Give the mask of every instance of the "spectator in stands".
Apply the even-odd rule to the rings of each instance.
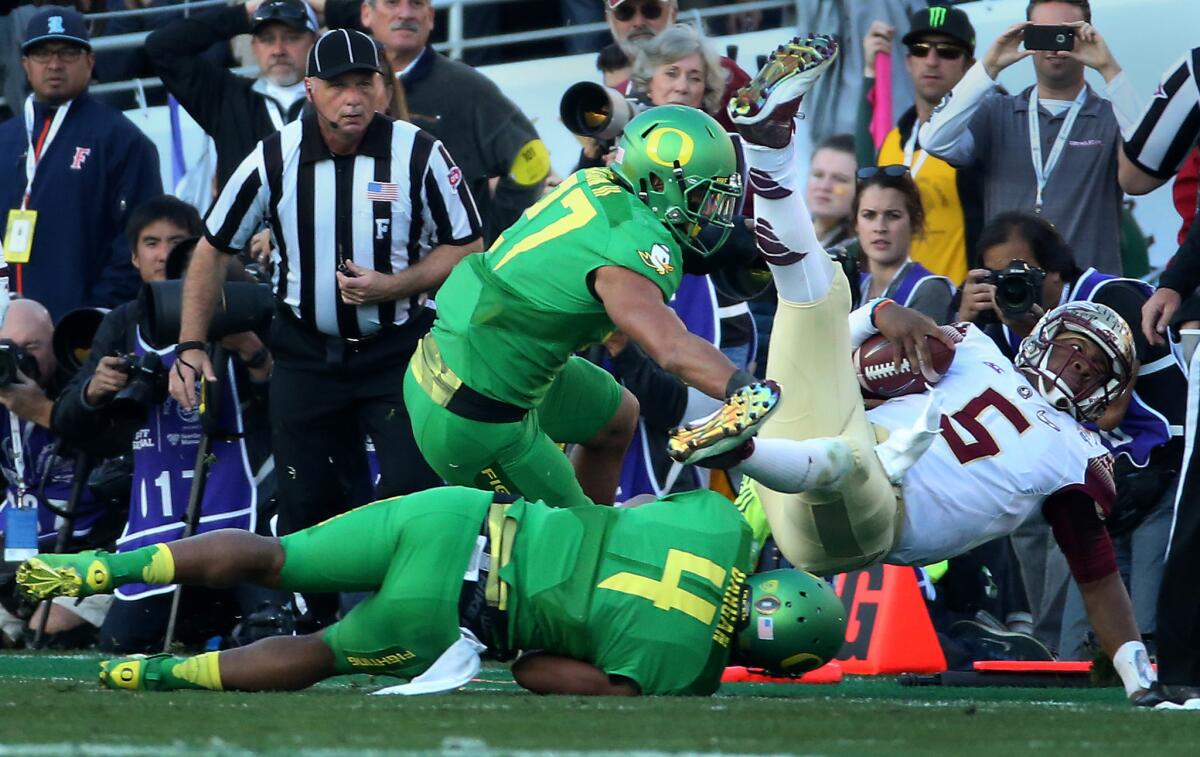
[[[605,17],[614,40],[625,52],[628,59],[633,60],[636,56],[638,47],[677,22],[678,7],[677,0],[603,0],[605,7]]]
[[[1136,353],[1141,366],[1136,378],[1136,394],[1130,392],[1097,423],[1105,443],[1116,459],[1118,503],[1109,521],[1139,524],[1122,544],[1126,554],[1133,553],[1134,586],[1141,589],[1134,601],[1140,621],[1153,619],[1153,601],[1161,572],[1161,557],[1165,547],[1167,520],[1181,458],[1186,393],[1184,375],[1164,345],[1152,345],[1141,332],[1141,310],[1152,288],[1137,280],[1117,278],[1091,268],[1081,271],[1064,239],[1044,217],[1012,211],[993,219],[980,234],[979,249],[984,269],[971,270],[964,288],[958,319],[980,321],[981,314],[988,311],[995,317],[982,325],[1006,354],[1012,357],[1040,314],[1064,302],[1094,301],[1114,309],[1134,331]],[[1035,634],[1050,647],[1058,650],[1062,633],[1059,624],[1068,581],[1065,563],[1052,545],[1044,523],[1029,523],[1013,536],[1035,622]],[[996,286],[981,281],[989,271],[1000,271],[1018,260],[1045,274],[1039,297],[1026,316],[1007,315],[996,305]]]
[[[144,49],[166,88],[214,141],[217,151],[217,185],[223,184],[258,141],[297,118],[306,102],[303,80],[306,57],[318,30],[316,15],[303,0],[266,0],[176,19],[149,35]],[[249,80],[200,56],[201,52],[215,43],[248,33],[253,34],[252,48],[260,70],[258,78]]]
[[[139,300],[130,301],[107,313],[96,334],[88,360],[67,386],[53,410],[54,427],[69,441],[94,437],[119,438],[132,447],[134,483],[127,522],[116,548],[120,552],[143,546],[148,538],[158,541],[181,537],[202,428],[199,412],[182,410],[165,392],[138,410],[114,400],[129,381],[129,363],[148,359],[160,364],[159,373],[164,379],[175,359],[173,344],[152,344],[140,326],[143,315]],[[228,436],[213,438],[197,532],[233,527],[270,534],[269,527],[259,515],[260,504],[248,459],[244,405],[266,402],[262,388],[270,374],[272,357],[256,334],[249,332],[224,338],[230,357],[217,384],[222,393],[216,424]],[[164,281],[171,240],[187,235],[182,244],[191,246],[204,228],[197,212],[180,200],[163,195],[134,210],[128,234],[137,241],[134,262],[144,282]],[[160,650],[171,603],[171,588],[138,584],[120,592],[101,629],[100,645],[105,651],[142,652]],[[267,600],[279,604],[286,599],[268,591],[184,592],[177,637],[190,647],[201,644],[213,635],[230,633],[238,616],[248,615]]]
[[[619,45],[615,43],[610,43],[602,48],[597,56],[597,69],[601,72],[603,85],[614,89],[622,86],[630,79],[631,67],[631,62]]]
[[[900,41],[906,47],[905,64],[915,91],[914,105],[900,116],[897,126],[888,133],[876,154],[869,130],[873,106],[869,97],[863,97],[856,139],[863,165],[907,165],[920,193],[926,215],[925,232],[913,241],[911,259],[958,285],[964,282],[974,242],[983,223],[982,177],[971,166],[960,170],[922,150],[918,131],[944,97],[974,63],[975,32],[966,13],[958,8],[935,6],[919,10],[911,16],[911,29]],[[864,41],[864,94],[874,88],[876,54],[890,53],[896,29],[882,22],[874,22]]]
[[[690,25],[677,24],[659,34],[639,47],[631,71],[630,79],[633,92],[640,94],[653,105],[679,104],[702,109],[715,117],[728,101],[723,99],[727,75],[713,46],[699,31]]]
[[[646,44],[657,35],[675,25],[678,8],[676,0],[604,0],[606,4],[606,16],[614,39],[624,50],[631,61],[636,60],[638,49]],[[750,76],[728,57],[720,57],[719,62],[726,72],[724,91],[720,98],[720,103],[727,103],[738,89],[750,82]],[[730,133],[735,131],[723,106],[713,115]],[[633,93],[633,80],[622,86],[615,87],[628,95]]]
[[[920,239],[926,227],[926,218],[919,191],[907,168],[901,164],[859,169],[859,183],[852,207],[860,255],[860,282],[861,301],[884,297],[923,313],[940,325],[949,320],[954,287],[948,278],[935,274],[910,258],[914,240]]]
[[[1084,67],[1098,71],[1107,83],[1107,94],[1119,102],[1131,87],[1100,33],[1090,24],[1091,12],[1088,0],[1034,0],[1028,5],[1027,21],[1015,24],[1003,33],[938,106],[920,131],[919,140],[927,151],[957,167],[978,166],[984,175],[985,217],[990,218],[1010,209],[1041,213],[1060,230],[1078,257],[1078,264],[1112,274],[1122,272],[1120,249],[1121,191],[1116,179],[1120,136],[1119,120],[1125,111],[1094,92],[1084,79]],[[1061,25],[1075,28],[1074,50],[1062,52],[1020,50],[1024,30],[1029,25]],[[995,79],[1001,71],[1025,57],[1033,57],[1038,82],[1016,96],[993,93]]]
[[[812,215],[815,229],[822,246],[827,250],[843,244],[854,237],[854,216],[852,208],[856,192],[857,165],[854,140],[848,133],[829,137],[819,143],[814,150],[810,159],[808,179],[806,185],[806,202]]]
[[[39,551],[55,552],[59,517],[51,506],[64,513],[77,474],[87,476],[87,468],[77,468],[75,454],[62,447],[59,436],[51,429],[51,410],[64,382],[52,346],[54,328],[48,310],[34,300],[20,299],[0,305],[0,340],[14,357],[19,368],[16,381],[0,386],[0,429],[5,441],[0,446],[0,467],[7,482],[5,499],[0,504],[0,541],[3,541],[4,509],[20,499],[37,509]],[[91,537],[110,538],[115,534],[103,528],[108,502],[99,499],[85,485],[75,506],[64,551],[108,545]],[[88,625],[99,627],[110,602],[86,602],[75,608],[73,602],[55,603],[45,630],[52,635]],[[7,613],[0,608],[0,625],[12,626]],[[15,452],[21,450],[20,463]]]
[[[148,8],[178,7],[178,12],[118,16],[96,22],[93,31],[98,36],[111,36],[154,31],[185,15],[183,0],[97,0],[90,12],[104,11],[115,12]],[[145,44],[110,50],[98,53],[95,74],[97,82],[121,82],[155,75]],[[227,39],[220,39],[212,42],[207,48],[197,48],[196,53],[212,66],[226,68],[235,64]],[[104,96],[106,102],[123,110],[138,107],[138,96],[145,97],[141,92],[131,90],[119,93],[109,93]],[[151,89],[152,102],[163,104],[167,96]]]
[[[121,113],[97,102],[87,93],[94,61],[85,21],[76,10],[51,5],[32,17],[26,30],[21,60],[33,90],[20,115],[0,124],[0,191],[0,209],[7,215],[5,257],[9,262],[10,289],[45,305],[54,319],[79,306],[113,306],[134,296],[138,277],[129,262],[129,249],[122,233],[130,211],[146,198],[161,193],[158,157],[152,142]]]
[[[428,42],[434,26],[434,11],[431,0],[363,0],[362,23],[385,49],[387,57],[403,83],[412,122],[440,139],[459,166],[483,218],[485,244],[489,244],[502,231],[511,225],[525,209],[539,198],[550,169],[549,152],[526,116],[486,77],[465,64],[450,59],[435,51]],[[489,185],[492,179],[498,179],[494,192]]]

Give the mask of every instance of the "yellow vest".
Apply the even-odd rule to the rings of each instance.
[[[958,190],[956,169],[944,161],[919,149],[914,153],[914,164],[924,155],[926,157],[915,178],[925,213],[925,229],[922,236],[912,241],[911,258],[935,274],[948,277],[956,286],[961,286],[968,270],[967,261],[964,212]],[[898,126],[889,132],[879,151],[878,165],[902,164],[905,158]]]

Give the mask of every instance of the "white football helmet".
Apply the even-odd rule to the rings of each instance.
[[[1096,421],[1102,416],[1109,405],[1124,392],[1133,378],[1133,367],[1136,361],[1133,335],[1126,321],[1112,309],[1099,303],[1082,301],[1067,303],[1051,310],[1041,318],[1030,335],[1023,340],[1014,362],[1015,366],[1050,404],[1081,421]],[[1068,332],[1080,335],[1098,346],[1107,357],[1107,365],[1092,360],[1079,346],[1054,340]],[[1080,387],[1071,387],[1064,377],[1069,367],[1076,361],[1082,361],[1096,377]],[[1070,353],[1070,357],[1064,357],[1057,370],[1051,368],[1052,359],[1062,351]]]

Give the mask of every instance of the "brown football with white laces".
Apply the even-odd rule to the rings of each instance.
[[[866,340],[853,354],[854,367],[860,385],[865,395],[877,398],[890,398],[923,392],[942,379],[951,366],[955,352],[940,341],[930,336],[925,337],[931,357],[931,363],[923,373],[905,357],[898,370],[894,363],[895,347],[879,333]],[[962,340],[964,334],[954,324],[939,327],[956,344]]]

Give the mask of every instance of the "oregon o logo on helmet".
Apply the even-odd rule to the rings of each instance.
[[[947,9],[942,6],[934,6],[929,9],[929,23],[932,28],[937,28],[943,25],[946,19]]]
[[[645,150],[648,157],[654,162],[667,167],[673,167],[676,161],[683,167],[688,164],[694,152],[695,142],[689,134],[675,127],[664,126],[654,130],[646,141]]]

